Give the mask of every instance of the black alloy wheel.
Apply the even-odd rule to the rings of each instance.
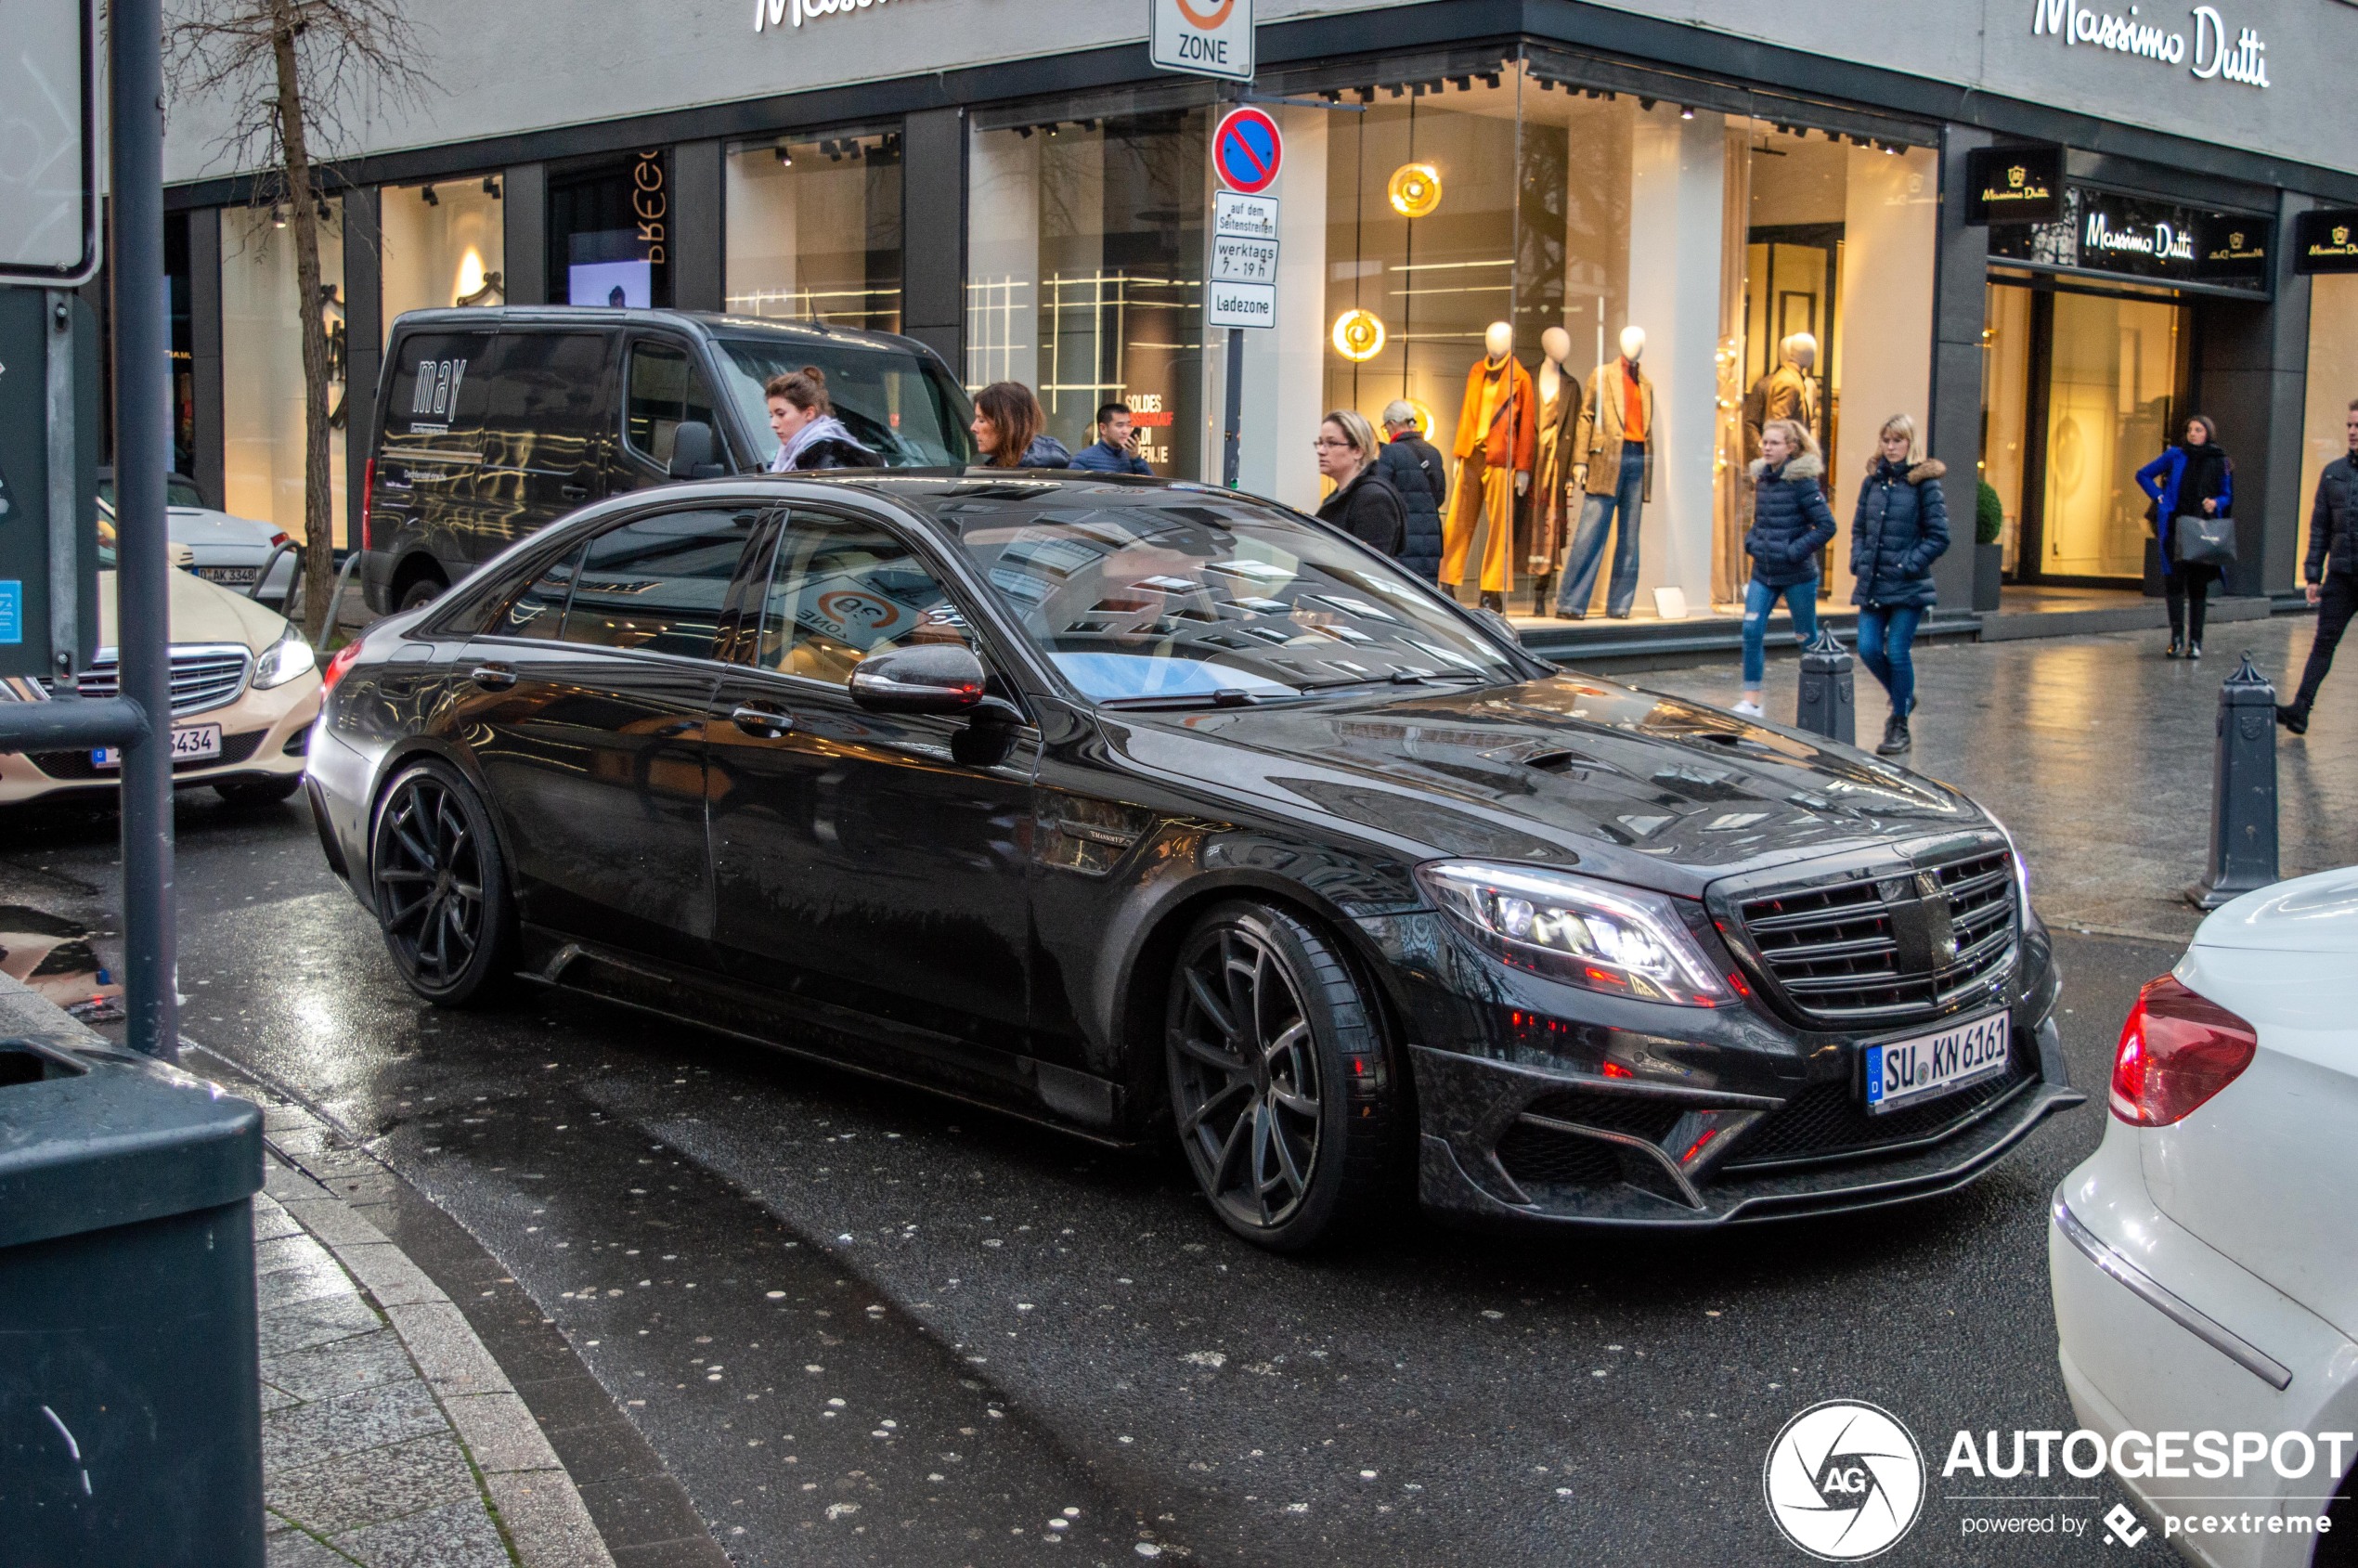
[[[1180,948],[1167,1006],[1166,1049],[1174,1121],[1197,1182],[1224,1223],[1246,1238],[1278,1251],[1300,1251],[1343,1235],[1369,1217],[1382,1200],[1395,1097],[1380,1029],[1340,951],[1319,933],[1287,912],[1256,903],[1233,903],[1211,911]]]
[[[485,807],[465,781],[446,764],[431,761],[415,764],[397,776],[379,805],[370,859],[371,888],[389,950],[412,991],[437,1005],[460,1007],[491,1000],[510,978],[512,917],[504,863]]]

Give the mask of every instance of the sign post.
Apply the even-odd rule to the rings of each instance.
[[[1278,252],[1278,200],[1265,193],[1277,178],[1283,161],[1282,133],[1266,111],[1250,106],[1234,109],[1221,120],[1212,136],[1212,163],[1224,188],[1216,193],[1207,269],[1206,326],[1228,328],[1223,480],[1226,487],[1237,488],[1240,479],[1243,330],[1274,328]]]
[[[1253,0],[1151,0],[1150,58],[1155,68],[1250,82],[1254,74],[1254,31]]]

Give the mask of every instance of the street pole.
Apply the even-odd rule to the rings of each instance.
[[[1244,335],[1244,329],[1228,328],[1224,398],[1224,486],[1231,490],[1238,488],[1240,480],[1240,437]]]
[[[177,1061],[169,612],[170,593],[164,452],[168,345],[161,294],[164,267],[162,190],[162,27],[160,0],[112,0],[109,26],[112,330],[117,553],[117,637],[120,691],[149,717],[146,734],[124,747],[120,780],[127,1035],[132,1047],[167,1061]]]

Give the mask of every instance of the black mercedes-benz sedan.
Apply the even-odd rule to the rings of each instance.
[[[1881,1205],[1959,1187],[2070,1103],[2053,1012],[2059,978],[2006,830],[1958,793],[1855,751],[1555,667],[1349,537],[1269,503],[1189,483],[973,471],[723,479],[641,492],[587,510],[510,549],[429,607],[382,622],[336,658],[306,776],[327,857],[382,925],[393,962],[421,996],[463,1006],[523,978],[758,1040],[1114,1142],[1175,1135],[1220,1218],[1254,1242],[1293,1250],[1355,1227],[1406,1197],[1463,1219],[1678,1227]]]

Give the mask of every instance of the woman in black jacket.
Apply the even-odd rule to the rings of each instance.
[[[1405,511],[1405,541],[1397,555],[1402,564],[1426,580],[1437,582],[1443,550],[1443,517],[1448,484],[1446,460],[1422,435],[1415,405],[1397,399],[1383,409],[1383,425],[1390,438],[1382,447],[1378,469],[1401,496]]]
[[[2233,464],[2219,444],[2216,425],[2206,414],[2188,417],[2182,440],[2136,473],[2136,481],[2155,503],[2154,519],[2172,636],[2165,656],[2200,659],[2209,590],[2222,576],[2216,563],[2183,560],[2177,520],[2196,514],[2209,519],[2231,516],[2234,492]]]
[[[1909,718],[1915,702],[1911,646],[1918,624],[1937,600],[1930,565],[1947,551],[1950,538],[1941,479],[1946,466],[1937,460],[1918,460],[1916,425],[1903,413],[1885,421],[1880,434],[1880,450],[1861,485],[1852,531],[1853,603],[1859,606],[1858,644],[1859,658],[1886,689],[1892,706],[1879,754],[1899,756],[1911,748]]]
[[[1335,410],[1325,417],[1314,446],[1320,470],[1336,486],[1317,510],[1317,518],[1338,526],[1387,555],[1398,557],[1406,538],[1406,513],[1400,492],[1377,470],[1380,450],[1368,420],[1354,410]]]
[[[771,427],[782,445],[771,464],[771,472],[804,472],[883,466],[879,456],[857,441],[835,414],[823,370],[813,365],[775,376],[765,384]]]
[[[1732,711],[1745,717],[1762,717],[1767,620],[1780,598],[1789,608],[1796,644],[1806,647],[1815,635],[1819,551],[1838,530],[1820,485],[1824,466],[1816,441],[1804,425],[1793,420],[1775,419],[1763,425],[1760,458],[1749,466],[1754,484],[1754,521],[1743,540],[1753,564],[1745,594],[1743,630],[1743,697]]]

